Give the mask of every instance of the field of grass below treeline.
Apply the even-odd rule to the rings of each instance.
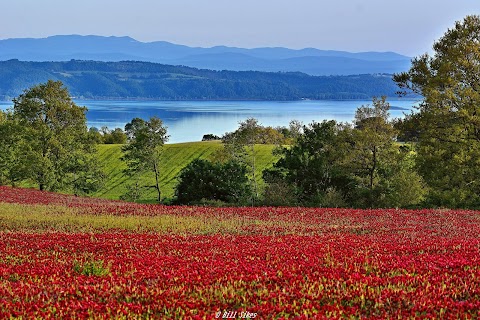
[[[198,158],[203,159],[209,159],[219,150],[224,147],[220,141],[209,141],[207,142],[195,142],[172,144],[168,144],[164,145],[160,163],[160,185],[162,193],[162,198],[167,200],[174,198],[175,187],[178,182],[177,177],[181,170],[192,161]],[[98,145],[99,162],[106,175],[105,184],[102,188],[93,194],[94,197],[98,197],[110,199],[119,199],[127,190],[127,186],[133,182],[132,178],[123,172],[127,165],[121,159],[122,154],[121,145],[103,145]],[[272,152],[275,147],[274,145],[255,145],[256,159],[256,174],[260,187],[263,182],[261,178],[263,169],[272,166],[276,159]],[[142,202],[155,202],[156,196],[156,191],[152,188],[146,191],[139,201]],[[154,178],[153,174],[147,173],[142,178],[142,183],[148,185],[154,185]]]

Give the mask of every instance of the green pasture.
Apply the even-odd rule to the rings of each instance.
[[[180,171],[192,161],[197,158],[204,159],[209,159],[224,146],[218,141],[210,141],[208,142],[195,142],[172,144],[166,144],[163,149],[161,160],[160,181],[162,193],[162,198],[168,199],[174,197],[174,190],[177,183],[177,177]],[[121,145],[98,145],[98,151],[99,161],[106,175],[106,179],[104,187],[92,196],[111,199],[117,199],[126,192],[127,185],[131,184],[134,180],[123,172],[127,165],[120,159],[122,155],[121,149]],[[261,177],[262,171],[273,164],[276,158],[272,154],[275,145],[255,145],[256,161],[256,175],[260,185],[262,184]],[[156,197],[154,189],[152,189],[146,191],[145,195],[141,198],[141,202],[153,202]],[[146,174],[140,178],[143,184],[149,185],[153,185],[154,181],[153,174]]]

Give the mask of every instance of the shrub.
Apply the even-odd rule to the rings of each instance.
[[[222,201],[228,203],[243,203],[250,195],[249,181],[247,175],[247,168],[243,165],[236,161],[229,161],[225,163],[214,163],[207,160],[196,159],[184,168],[179,175],[179,182],[176,188],[176,192],[177,202],[183,204],[197,203],[201,201]]]

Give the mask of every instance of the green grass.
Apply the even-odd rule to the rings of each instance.
[[[172,198],[174,195],[174,190],[178,181],[177,177],[180,171],[192,161],[197,158],[204,159],[209,159],[212,155],[223,147],[221,143],[217,141],[209,142],[196,142],[172,144],[166,144],[161,157],[160,176],[160,184],[162,192],[162,198]],[[93,196],[111,199],[117,199],[126,192],[126,186],[132,182],[128,176],[122,172],[126,167],[124,162],[120,160],[122,154],[121,149],[121,145],[98,145],[99,161],[107,176],[106,183],[104,187],[99,191],[93,194]],[[261,174],[264,169],[271,166],[276,158],[272,155],[273,145],[257,145],[255,148],[257,154],[256,159],[256,174],[261,185]],[[146,192],[144,197],[140,200],[143,202],[152,202],[157,198],[153,189]],[[152,174],[148,174],[142,177],[142,182],[153,186],[154,179]]]

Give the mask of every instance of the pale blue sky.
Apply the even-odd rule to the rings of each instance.
[[[412,56],[418,55],[430,50],[434,40],[439,38],[457,20],[461,20],[466,14],[480,14],[480,0],[474,0],[276,0],[83,0],[79,1],[53,0],[0,0],[0,39],[32,37],[37,38],[60,34],[102,35],[129,36],[144,42],[161,40],[193,46],[208,47],[218,45],[248,47],[282,46],[292,48],[313,47],[323,49],[354,51],[393,51]]]

